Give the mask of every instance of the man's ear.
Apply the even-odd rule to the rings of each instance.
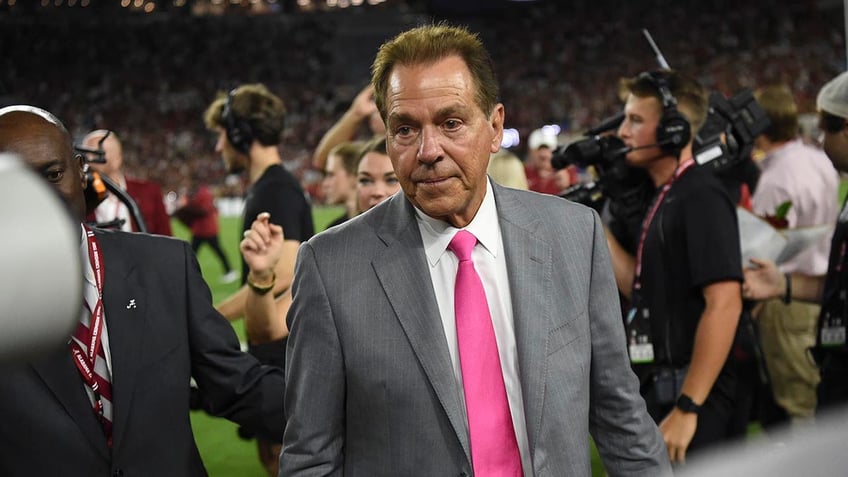
[[[81,185],[82,189],[85,190],[87,185],[86,175],[87,165],[84,156],[81,154],[75,154],[74,161],[76,163],[80,177]]]
[[[500,148],[503,140],[504,122],[505,115],[504,111],[504,107],[502,103],[497,103],[494,108],[490,120],[490,124],[494,131],[494,135],[490,149],[491,154],[497,152]]]

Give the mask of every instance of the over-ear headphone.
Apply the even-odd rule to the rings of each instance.
[[[225,129],[226,134],[229,141],[237,151],[247,154],[253,141],[253,133],[250,125],[248,121],[237,117],[233,109],[233,102],[235,90],[231,90],[228,94],[221,113],[221,121]]]
[[[668,81],[668,76],[660,72],[644,72],[640,74],[640,79],[644,79],[654,86],[661,96],[663,111],[656,129],[656,142],[664,152],[677,155],[686,146],[691,138],[691,127],[689,121],[677,110],[677,101],[671,92]]]

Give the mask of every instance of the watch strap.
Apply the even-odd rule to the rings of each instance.
[[[675,405],[677,408],[686,413],[698,414],[701,408],[701,406],[697,404],[687,395],[681,393],[676,402]]]

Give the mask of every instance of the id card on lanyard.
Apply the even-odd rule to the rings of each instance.
[[[653,205],[643,221],[639,242],[637,248],[634,283],[631,297],[632,301],[631,307],[627,313],[625,325],[628,343],[628,347],[631,363],[638,364],[645,364],[654,363],[655,355],[650,323],[650,309],[645,305],[642,293],[642,263],[645,243],[648,230],[659,208],[662,204],[673,183],[695,164],[694,159],[690,158],[679,164],[671,178],[661,189]]]
[[[650,310],[642,304],[641,292],[634,291],[632,295],[631,306],[626,317],[626,328],[628,344],[628,349],[631,362],[635,364],[648,364],[654,362],[654,348],[652,342],[652,335],[650,325]]]

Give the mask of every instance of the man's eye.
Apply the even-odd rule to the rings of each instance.
[[[51,169],[44,172],[44,176],[49,182],[54,183],[60,182],[64,176],[65,172],[64,169]]]
[[[445,124],[445,128],[449,130],[453,130],[457,128],[461,125],[460,121],[454,119],[450,119],[450,120],[445,121],[444,126]]]

